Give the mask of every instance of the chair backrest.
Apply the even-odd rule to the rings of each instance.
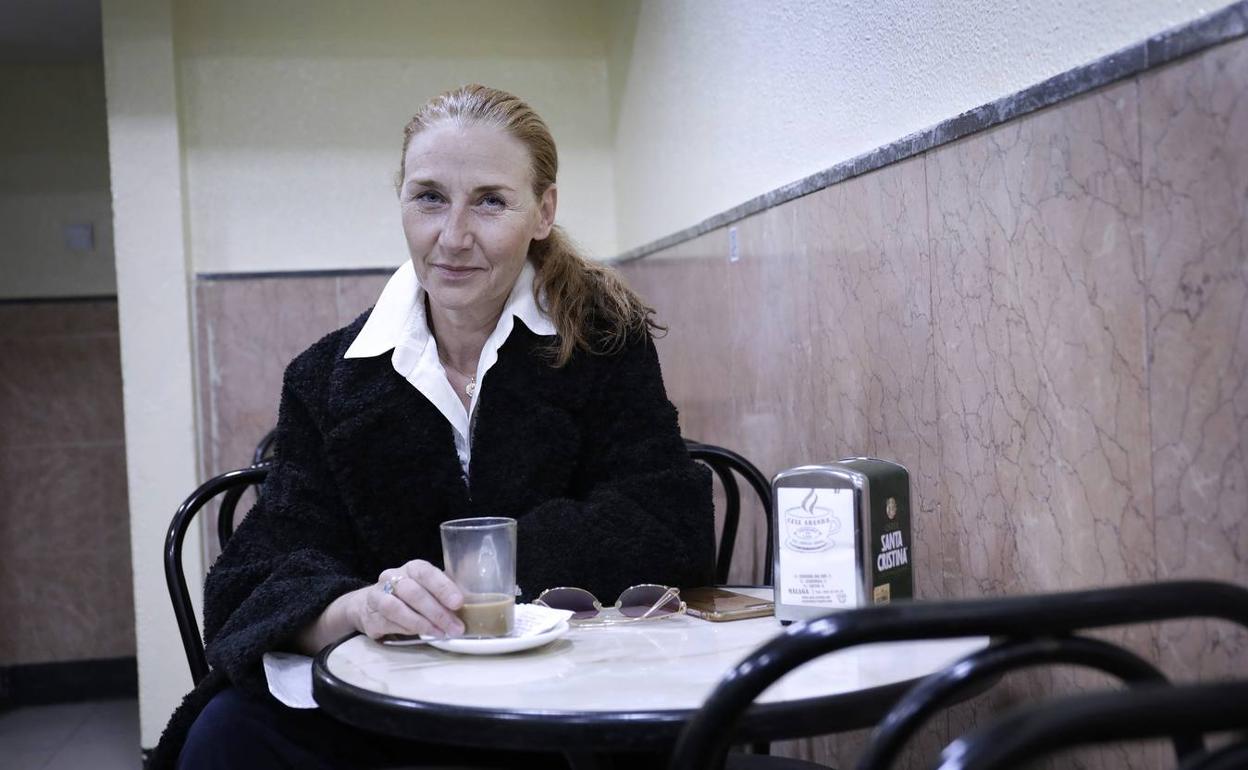
[[[1238,742],[1230,743],[1218,748],[1207,751],[1191,758],[1181,765],[1178,770],[1242,770],[1248,766],[1248,735],[1243,734],[1241,724],[1241,734]]]
[[[726,502],[724,520],[716,559],[716,583],[727,584],[740,519],[741,497],[736,475],[744,479],[760,501],[765,519],[767,532],[764,553],[763,585],[772,585],[772,505],[770,483],[758,468],[741,455],[725,448],[686,439],[686,445],[692,458],[707,465],[718,478],[724,490]]]
[[[1081,630],[1182,618],[1222,618],[1248,628],[1248,590],[1236,585],[1204,581],[1176,581],[1163,583],[1004,598],[906,603],[860,608],[794,624],[733,667],[682,731],[671,758],[671,768],[691,769],[721,767],[738,718],[760,693],[783,675],[811,659],[842,649],[871,642],[987,636],[995,637],[994,646],[1016,641],[1068,635]]]
[[[218,538],[223,549],[233,531],[235,509],[244,491],[251,486],[262,484],[269,472],[269,464],[262,463],[246,468],[227,472],[210,479],[201,485],[179,506],[169,526],[164,547],[164,564],[166,579],[175,616],[193,680],[197,684],[207,675],[208,669],[203,642],[190,598],[182,563],[182,549],[185,536],[197,513],[210,501],[220,495],[222,499],[218,511]]]
[[[1118,741],[1166,737],[1181,733],[1204,733],[1248,729],[1248,681],[1234,681],[1205,684],[1172,686],[1156,684],[1126,692],[1102,692],[1059,699],[1012,710],[1000,718],[953,741],[942,753],[939,770],[1003,770],[1069,747]],[[1196,752],[1182,763],[1184,768],[1243,768],[1247,744],[1242,742],[1207,753]]]
[[[1025,667],[1044,665],[1066,665],[1094,669],[1118,678],[1131,688],[1149,687],[1169,682],[1157,668],[1134,653],[1102,640],[1072,635],[1052,637],[1005,639],[964,657],[919,682],[894,705],[872,735],[869,743],[855,765],[856,770],[890,768],[908,739],[917,733],[926,719],[938,711],[980,691],[1006,673]],[[1181,759],[1203,751],[1203,742],[1197,733],[1174,735],[1176,758]]]
[[[271,429],[265,434],[257,445],[253,453],[252,465],[257,465],[261,463],[272,459],[275,451],[275,447],[276,429]]]

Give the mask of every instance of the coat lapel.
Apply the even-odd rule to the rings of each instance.
[[[431,403],[394,370],[388,355],[364,359],[339,359],[332,374],[329,402],[332,423],[326,432],[326,452],[345,505],[372,563],[359,565],[365,571],[395,566],[417,557],[441,564],[440,522],[468,515],[467,490],[456,454],[452,428]]]
[[[574,367],[555,369],[539,357],[536,347],[546,343],[523,328],[517,328],[500,351],[499,359],[485,376],[474,436],[470,472],[473,515],[500,515],[518,517],[546,500],[575,495],[570,483],[578,471],[577,460],[582,439],[577,415],[584,395],[573,383],[578,379]]]
[[[393,369],[389,356],[337,360],[332,374],[325,451],[347,511],[356,526],[367,562],[357,567],[367,574],[419,557],[441,565],[440,522],[468,516],[519,516],[550,499],[581,496],[572,480],[582,476],[578,463],[582,442],[579,417],[586,404],[583,365],[576,363],[554,370],[535,350],[545,341],[519,326],[500,350],[499,359],[486,375],[477,409],[469,485],[465,483],[454,445],[452,427],[430,402]]]

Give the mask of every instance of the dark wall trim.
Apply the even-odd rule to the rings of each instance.
[[[195,279],[202,281],[250,280],[276,278],[311,278],[378,275],[390,275],[400,266],[397,264],[391,267],[371,268],[272,271],[215,273],[195,273]]]
[[[1248,0],[1240,0],[1222,10],[1159,34],[1087,64],[1060,74],[1031,87],[968,111],[928,128],[752,199],[683,230],[622,253],[610,261],[616,263],[632,261],[669,248],[770,208],[852,178],[898,162],[939,146],[1020,117],[1098,88],[1248,34]]]
[[[118,300],[116,294],[110,295],[90,295],[55,297],[22,297],[0,298],[0,305],[23,304],[77,303],[109,301],[114,303]]]
[[[100,699],[137,697],[137,666],[135,657],[0,666],[0,710],[26,706]]]

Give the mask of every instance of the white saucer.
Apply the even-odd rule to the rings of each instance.
[[[453,638],[449,639],[385,640],[381,643],[391,646],[405,646],[415,644],[425,644],[443,651],[473,655],[493,655],[511,653],[540,647],[562,636],[569,631],[570,627],[567,621],[563,620],[547,631],[527,636],[478,639]]]

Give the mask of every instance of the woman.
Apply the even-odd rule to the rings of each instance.
[[[269,696],[261,660],[265,652],[284,650],[311,654],[348,633],[462,633],[455,611],[464,598],[440,569],[440,522],[465,516],[504,515],[518,519],[518,579],[524,601],[553,586],[580,585],[607,601],[638,582],[688,586],[711,581],[714,545],[709,475],[688,459],[651,339],[653,313],[610,270],[578,257],[555,226],[557,155],[548,129],[532,109],[511,94],[475,85],[442,94],[424,107],[405,128],[398,187],[403,227],[411,259],[390,280],[372,311],[315,344],[292,362],[285,374],[277,431],[277,460],[260,503],[246,517],[206,580],[204,630],[212,673],[177,710],[153,757],[152,767],[331,767],[439,758],[439,748],[391,741],[356,731],[317,712],[288,709]]]

